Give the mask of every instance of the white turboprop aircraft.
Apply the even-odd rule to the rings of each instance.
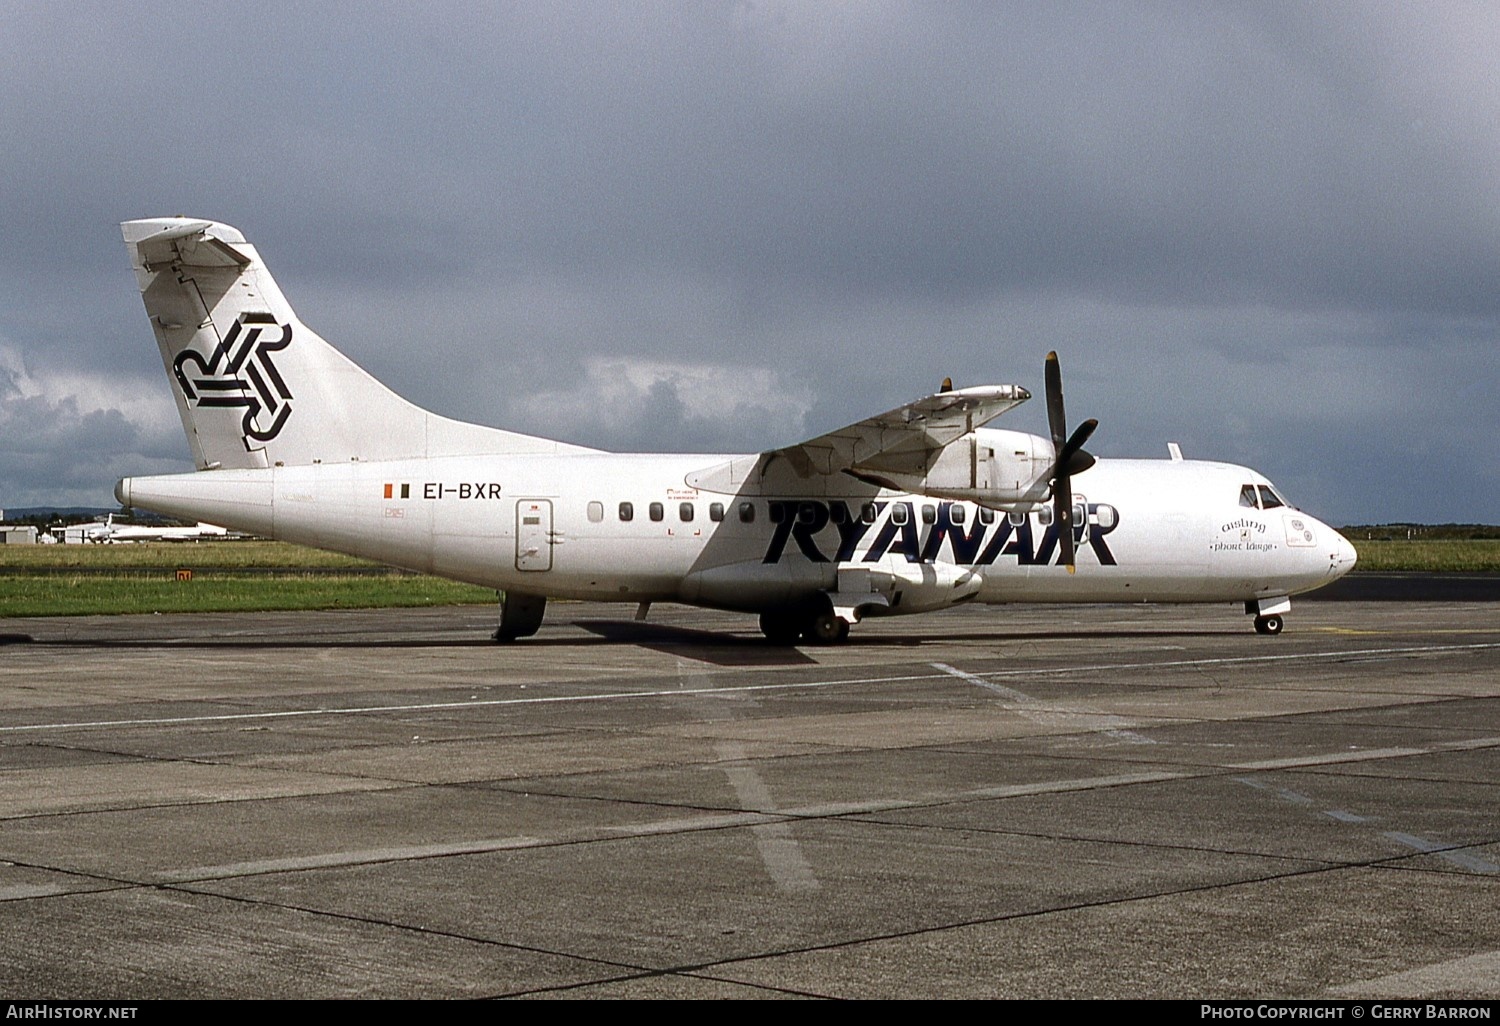
[[[154,541],[179,542],[226,538],[228,533],[225,528],[200,522],[194,526],[172,527],[153,527],[141,525],[116,523],[114,515],[110,514],[102,524],[88,525],[83,536],[90,542],[108,544],[143,542]]]
[[[402,400],[300,322],[253,247],[232,226],[172,217],[126,222],[123,233],[197,466],[197,473],[123,479],[115,489],[120,503],[496,588],[501,594],[498,640],[535,634],[548,598],[623,601],[647,607],[658,601],[758,613],[764,635],[778,643],[841,641],[863,617],[927,612],[966,602],[1242,602],[1261,633],[1279,634],[1292,595],[1325,585],[1353,568],[1356,551],[1335,530],[1288,505],[1262,475],[1241,466],[1184,460],[1174,445],[1169,460],[1097,460],[1081,449],[1096,424],[1087,420],[1068,438],[1056,355],[1048,355],[1045,380],[1051,438],[981,426],[1030,397],[1015,384],[949,389],[799,444],[751,455],[616,454],[447,419]]]

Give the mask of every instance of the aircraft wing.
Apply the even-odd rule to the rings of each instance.
[[[929,469],[943,448],[1031,397],[1029,391],[1017,385],[980,386],[937,393],[801,443],[761,454],[764,460],[784,459],[800,478],[839,472],[878,477],[891,473],[904,474],[922,473]]]

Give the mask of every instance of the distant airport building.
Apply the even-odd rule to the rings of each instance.
[[[38,540],[38,529],[34,526],[17,526],[0,524],[0,544],[36,544]],[[0,511],[1,516],[4,511]]]
[[[60,531],[61,541],[66,544],[81,544],[95,541],[101,531],[107,528],[107,524],[100,522],[88,523],[64,526]]]

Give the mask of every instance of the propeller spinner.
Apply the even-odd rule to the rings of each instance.
[[[1084,421],[1068,437],[1059,362],[1054,350],[1047,355],[1045,367],[1045,386],[1049,426],[1055,455],[1050,474],[1053,484],[1054,511],[1062,562],[1070,573],[1075,572],[1075,547],[1071,477],[1086,470],[1094,464],[1095,458],[1081,448],[1097,427],[1099,421],[1091,418]]]

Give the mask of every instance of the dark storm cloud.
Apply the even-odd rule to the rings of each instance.
[[[154,380],[167,418],[171,404],[113,224],[127,217],[188,212],[245,229],[309,324],[419,402],[467,417],[624,448],[764,447],[837,426],[921,393],[942,377],[1039,385],[1041,354],[1062,350],[1074,415],[1101,417],[1101,454],[1156,453],[1170,436],[1197,455],[1257,464],[1315,511],[1342,518],[1490,519],[1500,493],[1493,456],[1456,456],[1445,411],[1463,402],[1470,437],[1494,438],[1500,225],[1496,213],[1500,91],[1492,59],[1500,17],[1484,6],[1372,4],[588,5],[300,8],[16,6],[0,39],[0,130],[2,336],[18,348],[41,381],[93,373],[101,382]],[[599,357],[630,362],[638,418],[619,394],[600,404]],[[101,387],[76,400],[79,418],[120,408],[145,417]],[[77,457],[56,450],[58,477],[76,478]],[[1041,429],[1041,411],[1026,408],[1008,426]]]
[[[93,505],[108,504],[109,486],[119,476],[142,472],[145,466],[164,473],[184,469],[178,450],[181,444],[175,415],[168,419],[135,410],[130,415],[116,407],[103,408],[98,401],[77,398],[78,382],[47,382],[31,377],[11,346],[0,345],[0,480],[4,485],[4,504],[11,507]]]

